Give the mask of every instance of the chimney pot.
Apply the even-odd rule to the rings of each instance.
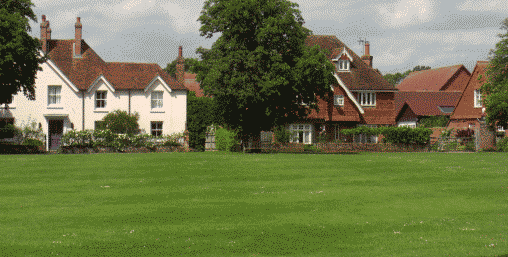
[[[370,46],[369,42],[366,42],[365,47],[365,55],[368,56],[370,55]]]
[[[182,57],[182,46],[179,46],[179,57]]]

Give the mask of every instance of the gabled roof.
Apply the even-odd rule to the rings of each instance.
[[[482,108],[474,108],[474,90],[480,89],[485,81],[485,69],[488,67],[489,63],[488,61],[477,61],[476,65],[464,91],[461,96],[454,111],[450,117],[450,119],[461,119],[480,118],[486,114],[482,112]],[[483,77],[479,82],[478,79],[479,75]]]
[[[395,108],[397,115],[397,120],[402,114],[403,108],[406,103],[417,116],[451,115],[449,113],[445,113],[441,110],[447,108],[439,108],[442,107],[455,107],[458,102],[462,93],[460,92],[402,92],[398,91],[400,92],[395,93]]]
[[[389,90],[398,91],[395,87],[387,82],[380,73],[376,72],[373,68],[369,67],[361,58],[342,42],[332,35],[312,35],[307,37],[305,42],[307,46],[319,45],[322,49],[326,49],[329,53],[328,58],[331,60],[341,54],[345,50],[352,56],[353,60],[351,67],[350,72],[337,72],[339,77],[350,90]]]
[[[80,90],[86,90],[91,86],[94,81],[102,75],[116,89],[144,89],[155,77],[160,76],[169,87],[173,90],[186,90],[185,86],[181,85],[173,78],[161,69],[159,65],[146,63],[134,63],[106,62],[82,39],[82,57],[78,58],[73,58],[73,46],[74,40],[48,40],[48,56],[57,66],[68,79]]]
[[[450,66],[426,70],[413,72],[408,75],[397,87],[400,91],[438,91],[443,90],[446,85],[452,81],[454,77],[458,75],[463,69],[470,77],[471,73],[462,65],[454,65]]]

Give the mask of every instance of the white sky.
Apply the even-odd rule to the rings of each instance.
[[[373,57],[373,66],[383,73],[402,72],[417,65],[425,65],[434,68],[463,63],[471,73],[477,60],[487,60],[488,53],[500,39],[496,34],[504,33],[500,28],[502,20],[508,16],[508,0],[450,0],[446,1],[432,0],[351,0],[346,1],[328,0],[292,0],[298,4],[307,28],[311,29],[316,35],[335,35],[359,55],[363,55],[363,46],[359,45],[358,40],[365,37],[370,43],[370,53]],[[157,63],[163,68],[177,57],[179,44],[183,46],[183,56],[188,57],[198,57],[195,50],[199,45],[209,49],[218,36],[208,39],[199,36],[200,23],[197,21],[205,0],[32,0],[38,23],[31,22],[32,36],[39,37],[41,16],[45,13],[52,29],[52,39],[73,39],[75,18],[80,16],[83,27],[83,38],[106,62],[132,62]]]

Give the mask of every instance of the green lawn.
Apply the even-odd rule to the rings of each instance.
[[[0,255],[17,256],[304,256],[492,256],[508,253],[507,235],[508,231],[508,153],[373,153],[352,155],[272,154],[228,154],[217,152],[209,153],[94,154],[86,155],[0,155]]]

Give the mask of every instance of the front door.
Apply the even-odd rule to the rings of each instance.
[[[49,120],[49,149],[52,150],[57,150],[60,145],[60,141],[63,134],[63,120]]]

